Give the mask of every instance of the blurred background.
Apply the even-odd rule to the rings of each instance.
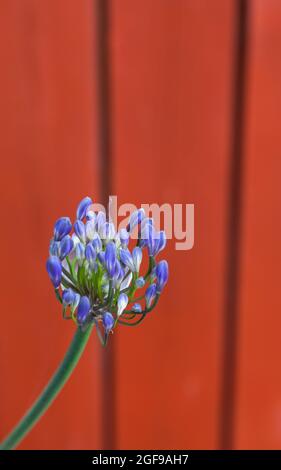
[[[53,223],[60,215],[74,217],[77,204],[86,194],[103,203],[109,194],[117,194],[119,203],[195,203],[195,247],[190,251],[176,251],[171,240],[165,253],[170,265],[170,280],[157,308],[138,329],[119,327],[111,338],[110,347],[104,352],[94,335],[75,373],[52,407],[21,445],[21,449],[154,449],[281,448],[281,302],[280,285],[281,251],[280,186],[281,152],[281,0],[37,0],[0,0],[0,138],[1,250],[0,437],[4,436],[32,403],[60,361],[73,335],[74,325],[64,321],[45,269]]]

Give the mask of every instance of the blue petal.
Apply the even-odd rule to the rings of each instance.
[[[72,249],[73,249],[74,245],[73,239],[68,235],[61,240],[59,249],[60,259],[62,260],[71,253]]]
[[[76,234],[82,243],[86,243],[86,234],[85,227],[84,223],[80,220],[76,220],[76,221],[74,224],[74,230]]]
[[[90,309],[91,307],[89,298],[86,296],[82,296],[79,303],[77,313],[77,320],[80,325],[84,323],[86,320],[90,311]]]
[[[92,241],[92,244],[95,249],[97,253],[102,250],[102,243],[100,237],[98,233],[96,233]]]
[[[122,263],[126,266],[133,272],[135,271],[135,267],[133,259],[131,254],[128,249],[122,249],[121,247],[120,252],[120,259]]]
[[[135,247],[132,252],[132,256],[136,272],[139,272],[140,267],[142,260],[142,249],[139,247]]]
[[[51,256],[55,256],[59,257],[59,250],[60,242],[53,239],[52,239],[50,243],[49,253]]]
[[[65,306],[70,305],[72,305],[75,300],[75,293],[69,288],[70,289],[65,289],[62,294],[62,299],[63,303]]]
[[[114,276],[116,261],[116,248],[115,243],[111,242],[109,242],[106,247],[105,252],[105,266],[109,275],[112,278]]]
[[[147,289],[145,294],[146,304],[147,307],[150,307],[152,301],[156,294],[156,290],[157,290],[156,284],[151,284]]]
[[[61,282],[62,274],[62,268],[61,263],[58,257],[54,256],[51,256],[47,261],[46,265],[47,271],[52,282],[55,288],[58,288]]]
[[[109,312],[105,312],[103,316],[103,324],[106,331],[107,332],[108,332],[113,328],[114,324],[114,319],[111,313]]]
[[[82,219],[86,216],[86,212],[90,205],[92,205],[92,199],[89,197],[85,197],[80,203],[78,206],[77,211],[77,219],[83,220]]]
[[[125,228],[122,228],[119,233],[120,240],[123,247],[126,247],[128,244],[130,236],[128,232]]]
[[[161,292],[168,280],[169,271],[168,268],[168,264],[166,260],[161,260],[156,267],[155,272],[157,279],[157,292]]]
[[[59,241],[65,236],[69,234],[72,228],[71,222],[69,218],[67,217],[62,217],[56,221],[54,228],[54,237],[55,241]]]
[[[97,254],[92,244],[90,243],[88,243],[85,249],[85,256],[88,262],[89,262],[92,267],[94,263],[96,259]]]

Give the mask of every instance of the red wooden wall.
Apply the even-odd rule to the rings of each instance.
[[[280,185],[280,153],[281,3],[276,0],[118,0],[12,0],[0,3],[0,52],[1,192],[2,228],[1,232],[2,262],[1,279],[2,321],[0,348],[0,437],[5,435],[38,394],[61,358],[73,333],[73,325],[63,322],[45,271],[45,262],[53,222],[59,215],[74,214],[77,203],[86,193],[103,200],[108,191],[118,196],[118,203],[195,203],[195,245],[191,251],[175,251],[174,240],[169,241],[166,255],[170,265],[170,280],[157,309],[138,329],[117,328],[107,353],[102,350],[94,336],[72,378],[47,414],[20,446],[25,449],[118,448],[281,448],[281,376],[279,372],[281,311],[279,286],[281,258]],[[231,312],[235,332],[229,328],[228,300],[234,306]],[[231,226],[235,230],[234,247],[229,244]],[[235,254],[235,270],[230,263],[229,249]],[[239,211],[234,211],[236,197],[240,202]],[[240,221],[230,222],[233,213]],[[237,286],[233,290],[228,279]]]

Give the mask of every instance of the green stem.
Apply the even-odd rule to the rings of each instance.
[[[90,325],[84,333],[79,327],[77,330],[62,362],[41,394],[32,406],[17,425],[7,437],[0,445],[0,450],[7,450],[15,448],[36,423],[48,408],[61,390],[77,364],[83,352],[92,330],[92,325]]]

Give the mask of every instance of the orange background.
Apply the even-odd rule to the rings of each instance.
[[[170,448],[281,448],[281,304],[280,283],[281,249],[280,184],[281,154],[281,4],[278,0],[23,0],[0,1],[0,116],[1,247],[0,436],[4,436],[38,395],[66,350],[74,330],[74,325],[63,321],[45,270],[45,262],[54,221],[61,215],[74,216],[77,204],[82,197],[90,195],[97,201],[105,201],[109,193],[118,195],[118,203],[195,203],[195,247],[190,251],[176,251],[171,240],[165,253],[170,265],[170,280],[157,309],[139,328],[118,327],[111,340],[110,348],[103,352],[94,334],[75,373],[48,412],[21,445],[21,449]]]

